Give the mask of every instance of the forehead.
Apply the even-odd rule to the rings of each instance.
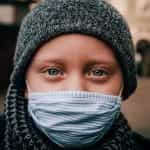
[[[113,49],[108,46],[107,44],[100,40],[94,37],[88,35],[73,33],[75,34],[67,34],[56,37],[54,39],[50,40],[41,46],[37,51],[35,55],[34,60],[42,60],[56,58],[68,58],[70,57],[72,59],[76,57],[79,59],[81,58],[88,59],[93,58],[101,60],[100,59],[111,61],[116,61],[116,58],[115,58]]]

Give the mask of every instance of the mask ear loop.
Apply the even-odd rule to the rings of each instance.
[[[122,86],[119,93],[119,96],[122,97],[122,93],[124,88],[124,86]]]
[[[28,96],[31,91],[31,87],[30,89],[29,83],[26,79],[25,81],[27,90],[25,95],[28,97]]]
[[[26,80],[25,84],[26,83],[27,90],[30,92],[31,92],[31,89],[29,85],[29,82]]]

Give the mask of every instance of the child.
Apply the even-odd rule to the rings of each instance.
[[[7,95],[5,113],[5,122],[6,120],[5,131],[2,141],[3,150],[54,150],[73,149],[100,150],[104,149],[111,150],[131,150],[135,149],[137,145],[133,137],[133,133],[123,115],[120,111],[121,101],[126,100],[135,90],[137,85],[134,56],[134,49],[130,33],[127,25],[122,16],[109,4],[103,0],[45,0],[29,13],[25,18],[21,26],[18,38],[14,60],[14,67]]]

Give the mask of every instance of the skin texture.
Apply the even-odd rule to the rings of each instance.
[[[102,41],[99,40],[94,37],[86,35],[78,34],[66,34],[57,37],[51,40],[44,44],[38,49],[31,62],[27,70],[26,75],[26,80],[27,86],[26,95],[30,89],[31,92],[45,92],[53,90],[79,90],[93,92],[97,92],[114,95],[119,95],[121,90],[123,86],[123,78],[121,70],[119,65],[114,55],[113,50],[109,47]]]

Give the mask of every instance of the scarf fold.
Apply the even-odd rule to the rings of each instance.
[[[64,149],[59,147],[54,143],[51,141],[42,133],[37,129],[34,123],[30,117],[28,113],[27,107],[28,105],[28,99],[23,96],[23,91],[19,90],[12,84],[10,84],[6,98],[5,111],[6,116],[6,120],[5,141],[5,149],[8,150],[66,150]],[[122,113],[121,112],[119,117],[115,122],[110,130],[104,135],[103,139],[102,139],[92,146],[87,148],[90,150],[133,150],[133,144],[132,133],[127,121]],[[82,148],[82,150],[86,150],[88,149],[86,148]],[[80,149],[75,149],[78,150]]]

